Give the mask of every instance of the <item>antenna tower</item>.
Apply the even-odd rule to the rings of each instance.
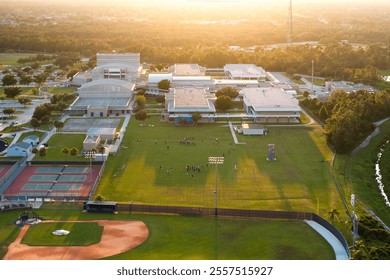
[[[288,29],[287,42],[290,43],[292,42],[292,33],[293,29],[292,24],[293,26],[292,17],[292,0],[289,1],[288,18]]]

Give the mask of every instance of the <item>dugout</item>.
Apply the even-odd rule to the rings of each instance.
[[[113,213],[117,212],[117,202],[99,202],[91,201],[87,201],[83,203],[83,210],[88,211],[86,212],[101,213]]]

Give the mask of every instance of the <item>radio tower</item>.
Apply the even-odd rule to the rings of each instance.
[[[292,17],[292,0],[289,1],[288,19],[288,29],[287,42],[290,43],[292,42],[292,30],[293,32],[292,24],[293,26]]]

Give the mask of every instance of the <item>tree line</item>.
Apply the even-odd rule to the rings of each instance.
[[[334,149],[338,153],[342,154],[350,152],[370,134],[371,134],[374,128],[373,122],[383,119],[390,116],[390,91],[379,91],[372,93],[365,91],[359,91],[347,94],[343,91],[334,91],[327,102],[323,102],[317,99],[305,99],[300,103],[307,108],[324,123],[324,133],[327,141]]]

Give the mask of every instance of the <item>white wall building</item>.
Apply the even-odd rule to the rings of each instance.
[[[249,88],[241,90],[240,93],[243,97],[245,113],[252,115],[255,120],[262,123],[285,123],[298,122],[300,117],[301,110],[299,106],[298,100],[294,98],[291,94],[287,94],[283,89],[269,87],[271,88]]]
[[[118,79],[122,80],[135,81],[139,77],[142,70],[142,66],[140,62],[140,53],[132,53],[120,54],[114,53],[108,54],[98,53],[96,57],[97,57],[97,65],[92,71],[92,80],[107,79]]]
[[[11,145],[7,150],[7,156],[10,157],[26,157],[30,155],[32,151],[32,145],[24,142],[18,142],[16,143]]]

